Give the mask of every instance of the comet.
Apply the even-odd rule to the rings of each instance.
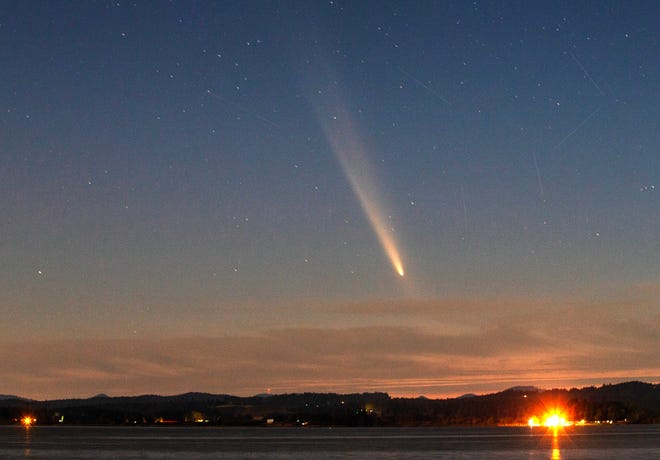
[[[394,232],[386,217],[381,192],[377,185],[375,173],[367,155],[367,151],[355,129],[355,124],[344,106],[335,97],[334,104],[323,116],[319,115],[325,135],[333,151],[336,156],[347,179],[361,206],[379,242],[397,274],[402,277],[405,275],[404,267],[397,243],[394,237]],[[333,114],[328,116],[328,112]]]

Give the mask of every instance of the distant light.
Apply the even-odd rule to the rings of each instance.
[[[528,419],[528,424],[531,428],[541,426],[554,429],[554,430],[575,425],[581,425],[585,424],[584,420],[579,422],[568,420],[565,412],[562,409],[556,408],[546,412],[542,417],[533,416]]]
[[[563,427],[571,425],[571,423],[567,421],[563,413],[559,411],[555,410],[550,412],[545,415],[543,423],[544,426],[552,428],[556,428]]]
[[[21,420],[22,425],[27,428],[28,428],[34,424],[35,422],[36,424],[37,419],[30,416],[24,416]]]
[[[566,420],[562,417],[556,414],[554,414],[547,417],[544,421],[544,426],[554,428],[564,426],[567,424]]]

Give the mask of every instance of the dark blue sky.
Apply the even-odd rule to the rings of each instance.
[[[658,378],[657,361],[634,350],[658,352],[660,247],[660,64],[657,25],[660,18],[656,2],[41,2],[3,2],[0,6],[0,214],[0,301],[7,326],[1,355],[19,344],[34,346],[52,378],[26,387],[33,396],[72,393],[214,390],[248,394],[270,386],[283,391],[338,389],[443,394],[470,386],[488,389],[519,380],[565,384],[603,378]],[[200,389],[187,383],[196,365],[152,352],[189,337],[234,341],[246,381],[223,375],[199,377]],[[260,346],[243,342],[251,337],[305,336],[311,330],[323,334],[328,345],[315,356],[269,355]],[[117,340],[140,341],[145,369],[159,368],[125,384],[114,383],[127,364],[107,363],[100,349]],[[358,346],[373,368],[359,379],[360,366],[348,359],[357,349],[330,352],[348,336],[375,337]],[[392,238],[407,274],[398,277],[376,232],[375,218]],[[72,339],[92,342],[89,355],[67,363],[53,350]],[[524,331],[521,348],[504,348],[484,362],[474,343],[508,344],[514,331]],[[609,366],[585,365],[573,350],[604,358]],[[565,348],[549,353],[553,332],[542,328],[552,322]],[[573,339],[593,316],[598,318],[584,344]],[[401,340],[401,352],[384,351],[381,335]],[[394,357],[423,366],[390,373]],[[170,388],[157,378],[163,370],[181,377]],[[7,385],[25,385],[22,375],[37,371],[28,364]],[[448,368],[456,354],[465,357],[465,368]],[[641,342],[620,342],[619,332],[626,330]],[[72,379],[51,389],[59,371]],[[35,345],[36,338],[55,345],[45,351]],[[264,359],[280,366],[265,370]],[[190,352],[203,362],[204,350]],[[428,372],[431,384],[417,380]]]

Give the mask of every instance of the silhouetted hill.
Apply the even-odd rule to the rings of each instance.
[[[18,396],[12,395],[0,395],[0,401],[5,400],[27,400],[24,398],[22,398]]]
[[[450,399],[394,398],[385,393],[363,393],[347,394],[323,393],[304,393],[240,397],[220,394],[190,393],[172,396],[145,395],[128,397],[111,397],[100,395],[86,399],[70,399],[50,401],[32,401],[17,399],[0,400],[0,423],[17,423],[22,415],[31,414],[42,424],[201,424],[250,426],[271,424],[288,425],[360,426],[477,425],[524,424],[532,414],[539,416],[550,408],[561,407],[570,419],[590,422],[631,423],[660,423],[660,385],[641,382],[628,382],[619,384],[584,388],[541,390],[531,387],[515,387],[501,392],[477,396],[473,395]]]
[[[515,386],[504,391],[509,391],[528,392],[536,392],[541,391],[540,389],[534,386]]]

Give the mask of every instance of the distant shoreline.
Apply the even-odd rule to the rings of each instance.
[[[530,387],[515,387],[501,392],[477,396],[471,395],[456,398],[440,399],[391,397],[386,393],[361,393],[347,394],[325,393],[303,393],[242,397],[201,393],[189,393],[173,396],[148,395],[125,397],[112,397],[101,395],[86,399],[71,399],[44,401],[35,401],[11,397],[0,400],[0,425],[20,424],[29,416],[29,425],[81,425],[200,426],[490,426],[519,426],[552,424],[559,426],[578,424],[608,425],[615,424],[649,424],[660,423],[660,385],[641,382],[629,382],[618,384],[567,390],[563,389],[541,390]]]

